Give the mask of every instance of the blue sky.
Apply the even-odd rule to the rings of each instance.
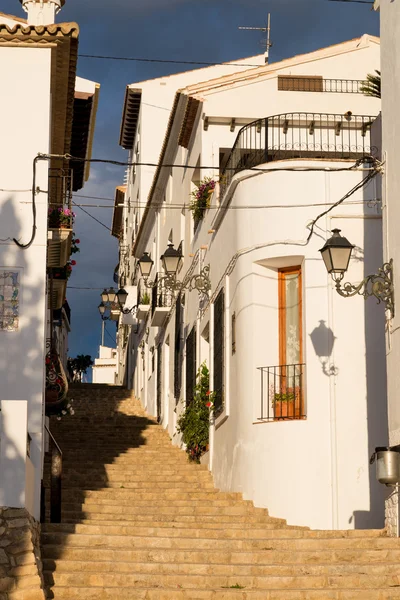
[[[68,0],[57,21],[77,21],[80,27],[80,53],[161,59],[221,62],[262,53],[262,33],[239,31],[238,25],[264,26],[268,12],[271,12],[273,45],[270,57],[271,62],[357,37],[364,33],[379,35],[379,18],[369,5],[331,2],[324,0]],[[181,71],[186,67],[170,64],[109,61],[81,58],[78,63],[78,75],[101,83],[101,91],[93,158],[127,159],[127,153],[118,146],[120,124],[125,86],[130,83]],[[117,243],[107,230],[77,209],[76,232],[81,241],[81,253],[74,256],[78,263],[70,280],[70,285],[101,288],[112,285],[112,274],[118,260]],[[97,356],[101,330],[101,322],[97,309],[100,291],[80,291],[71,289],[67,294],[72,310],[72,333],[70,339],[70,356],[82,353]],[[113,198],[115,186],[123,184],[124,168],[93,166],[90,180],[79,194]],[[19,0],[0,0],[0,11],[24,17]],[[85,208],[108,226],[111,224],[112,210],[108,208]],[[113,204],[107,201],[75,198],[76,202],[88,204]],[[109,333],[114,336],[115,326],[108,322]],[[106,344],[112,345],[112,338],[106,334]]]

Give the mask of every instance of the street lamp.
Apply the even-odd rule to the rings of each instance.
[[[148,278],[152,269],[154,262],[151,258],[148,252],[144,252],[143,256],[141,258],[138,262],[142,277],[146,282]]]
[[[127,300],[128,294],[128,292],[123,288],[121,288],[117,293],[116,295],[118,303],[121,309],[123,310]]]
[[[357,285],[347,283],[341,284],[349,265],[352,251],[354,247],[345,237],[341,236],[339,229],[334,229],[332,237],[326,241],[325,245],[320,251],[324,261],[327,270],[336,284],[336,291],[343,297],[351,297],[357,294],[362,295],[365,299],[373,295],[379,302],[384,302],[386,309],[390,311],[391,318],[394,316],[394,298],[393,275],[393,260],[383,264],[378,270],[376,274],[371,274],[366,277]]]
[[[167,276],[176,276],[180,265],[182,261],[182,254],[180,250],[175,249],[172,243],[170,243],[167,249],[161,257],[162,263]]]
[[[211,289],[211,283],[209,275],[210,271],[210,266],[205,266],[201,269],[200,273],[195,275],[187,274],[182,281],[177,280],[177,274],[182,263],[182,253],[180,247],[176,250],[171,242],[161,258],[165,274],[164,276],[158,277],[152,281],[147,281],[154,263],[151,258],[148,252],[145,252],[138,262],[140,271],[146,287],[148,288],[163,287],[167,290],[174,292],[179,292],[186,289],[189,291],[197,290],[200,295],[206,295]]]

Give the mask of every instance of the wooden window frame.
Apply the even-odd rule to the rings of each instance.
[[[287,275],[299,274],[299,301],[300,347],[300,355],[299,364],[303,364],[303,300],[302,277],[302,268],[300,264],[296,266],[278,269],[278,301],[279,323],[279,365],[287,365],[286,356],[286,289],[285,284]]]

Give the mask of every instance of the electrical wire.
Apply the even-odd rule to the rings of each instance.
[[[95,221],[106,229],[110,232],[112,232],[112,229],[109,227],[92,215],[82,207],[76,204],[72,200],[72,204],[78,208],[86,214]]]
[[[105,321],[104,323],[104,327],[105,331],[113,342],[115,345],[115,341],[117,341],[112,337],[107,328],[106,323]]]
[[[110,164],[124,167],[143,166],[159,168],[179,168],[188,169],[211,170],[217,170],[215,165],[211,166],[182,164],[167,164],[136,162],[131,162],[119,161],[111,159],[98,159],[88,158],[90,159],[75,157],[68,154],[61,155],[39,154],[38,156],[43,157],[48,159],[57,158],[74,161],[95,163]],[[360,159],[350,167],[340,167],[336,168],[326,167],[280,167],[272,169],[275,171],[292,171],[311,172],[315,171],[338,172],[352,170],[360,164]],[[243,170],[259,172],[270,172],[272,168],[249,167]],[[237,167],[225,167],[224,171],[237,171]],[[366,155],[361,161],[374,160],[372,156]]]
[[[11,239],[19,248],[25,250],[29,248],[33,243],[36,236],[37,227],[36,222],[37,217],[36,200],[36,165],[39,160],[48,160],[39,155],[34,158],[33,163],[33,176],[31,194],[32,192],[32,232],[31,237],[28,243],[23,244],[15,238]]]
[[[119,61],[130,61],[150,63],[175,64],[203,66],[226,66],[239,67],[256,68],[266,65],[256,64],[235,63],[229,62],[222,62],[224,63],[201,61],[190,61],[166,59],[155,59],[132,57],[104,56],[106,55],[79,54],[79,58],[84,58]]]

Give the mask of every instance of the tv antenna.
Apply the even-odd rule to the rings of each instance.
[[[268,15],[268,21],[266,27],[253,27],[241,26],[238,28],[239,30],[260,31],[266,33],[267,33],[266,44],[265,59],[265,63],[268,64],[269,62],[269,51],[272,45],[272,43],[270,40],[271,18],[270,12]]]

